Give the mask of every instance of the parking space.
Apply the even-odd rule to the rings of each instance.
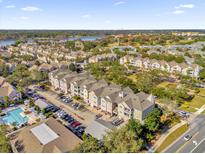
[[[63,97],[59,96],[58,94],[54,92],[49,90],[50,91],[37,91],[38,94],[42,96],[47,100],[53,104],[67,112],[67,113],[71,115],[77,120],[82,123],[86,126],[88,126],[95,118],[95,113],[93,113],[81,106],[76,104],[74,105],[73,105],[74,103],[71,98],[67,96]],[[32,85],[30,88],[33,89]]]
[[[85,125],[80,122],[79,123],[79,118],[70,114],[68,111],[69,110],[62,109],[62,108],[55,105],[56,104],[51,102],[48,107],[45,108],[44,113],[52,113],[52,114],[56,119],[61,121],[66,127],[67,128],[71,131],[77,136],[80,138],[82,138],[82,136],[86,127]],[[34,89],[27,89],[26,91],[26,95],[34,100],[41,99],[43,99],[48,100],[40,94],[38,93],[43,91],[40,90],[39,92],[35,87],[35,91]],[[72,102],[72,98],[71,100],[70,98],[65,96],[62,96],[57,99],[63,102],[61,103],[67,104]]]
[[[86,127],[80,122],[75,119],[72,115],[70,115],[63,110],[61,109],[55,113],[56,118],[62,121],[63,123],[66,127],[67,128],[80,138],[82,138],[82,136],[84,132]]]

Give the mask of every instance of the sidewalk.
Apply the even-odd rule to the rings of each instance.
[[[182,126],[183,125],[188,122],[189,123],[200,114],[205,110],[205,105],[203,105],[203,106],[190,116],[187,120],[188,121],[183,121],[173,127],[161,135],[157,142],[153,145],[151,149],[153,149],[155,151],[162,143],[170,134],[178,128]],[[174,142],[170,145],[170,146],[174,144]],[[167,146],[166,150],[168,148]]]
[[[157,151],[156,150],[164,141],[171,133],[186,123],[187,122],[183,121],[181,122],[170,129],[169,129],[164,133],[161,135],[157,142],[153,145],[151,149],[153,149],[153,151]]]

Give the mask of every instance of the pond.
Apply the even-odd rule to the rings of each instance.
[[[13,44],[16,42],[14,39],[6,39],[4,40],[0,40],[0,47],[2,47]]]

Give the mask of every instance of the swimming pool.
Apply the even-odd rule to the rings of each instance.
[[[9,124],[13,125],[11,124],[16,123],[18,125],[20,125],[26,123],[28,121],[28,117],[24,116],[26,117],[21,116],[20,112],[21,114],[23,111],[23,109],[22,108],[18,108],[7,112],[6,117],[5,115],[2,119],[5,124]]]

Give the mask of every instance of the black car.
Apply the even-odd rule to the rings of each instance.
[[[76,128],[76,131],[80,132],[78,133],[83,133],[85,131],[85,127],[83,126],[78,126],[80,127]]]
[[[53,106],[50,106],[44,109],[48,112],[52,110],[53,108]]]
[[[71,118],[66,121],[69,123],[70,123],[74,122],[74,118],[71,117]]]
[[[73,118],[69,115],[66,115],[64,119],[67,121],[68,120],[69,120]]]
[[[53,112],[57,112],[60,108],[56,107],[54,107],[50,110]]]

